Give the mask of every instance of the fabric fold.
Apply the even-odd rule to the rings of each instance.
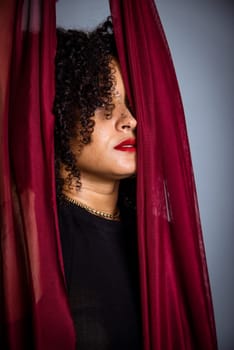
[[[137,172],[137,200],[138,238],[141,280],[142,313],[144,341],[144,350],[179,349],[213,350],[217,347],[212,303],[195,186],[183,107],[173,63],[166,39],[155,4],[153,0],[138,1],[110,0],[110,5],[121,68],[128,94],[137,118],[137,153],[138,157]]]
[[[56,49],[55,1],[26,1],[22,0],[12,1],[1,1],[1,25],[9,30],[1,33],[4,49],[1,53],[4,63],[1,84],[1,174],[0,182],[1,198],[1,299],[1,349],[34,349],[43,350],[75,348],[75,338],[71,316],[67,302],[61,251],[58,235],[57,214],[55,193],[53,136],[54,130],[54,117],[52,113],[54,94],[54,60]]]

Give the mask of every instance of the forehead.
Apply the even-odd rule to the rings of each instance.
[[[116,100],[125,98],[125,89],[123,80],[119,65],[118,64],[118,63],[114,61],[113,64],[114,71],[115,83],[113,94],[113,98]]]

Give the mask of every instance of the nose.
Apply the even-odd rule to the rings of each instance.
[[[123,131],[126,132],[134,130],[136,128],[137,122],[136,120],[128,109],[126,108],[125,110],[121,112],[119,117],[117,121],[117,128],[119,131]]]

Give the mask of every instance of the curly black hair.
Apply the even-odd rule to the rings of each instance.
[[[71,149],[71,140],[75,138],[80,141],[80,149],[90,141],[94,125],[92,118],[96,109],[105,106],[107,119],[110,115],[113,108],[112,98],[112,94],[114,83],[113,69],[111,63],[113,58],[117,59],[117,52],[114,38],[112,22],[109,17],[105,22],[97,27],[94,31],[88,32],[73,30],[57,29],[57,49],[55,61],[55,67],[56,89],[54,104],[55,124],[55,162],[57,193],[61,194],[65,181],[70,185],[72,179],[76,178],[77,188],[81,187],[79,170],[76,163],[76,159]],[[61,177],[61,168],[63,165],[68,172],[68,177],[66,180]],[[76,127],[79,122],[79,128]]]
[[[80,173],[77,165],[76,158],[71,149],[71,143],[74,138],[79,142],[79,151],[81,151],[83,146],[90,142],[94,126],[93,116],[97,107],[105,107],[106,117],[109,118],[114,107],[112,99],[115,83],[113,61],[118,59],[111,18],[109,16],[106,21],[100,25],[94,30],[89,32],[67,29],[57,28],[57,49],[55,61],[55,67],[56,89],[53,112],[55,116],[55,168],[57,195],[59,200],[63,198],[62,191],[65,182],[69,187],[74,179],[76,179],[76,186],[78,190],[81,186],[80,177]],[[65,179],[61,176],[61,170],[64,166],[69,176]]]

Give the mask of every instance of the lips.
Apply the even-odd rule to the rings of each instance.
[[[135,138],[132,138],[125,140],[113,148],[119,151],[128,152],[135,152],[136,150],[136,142]]]

